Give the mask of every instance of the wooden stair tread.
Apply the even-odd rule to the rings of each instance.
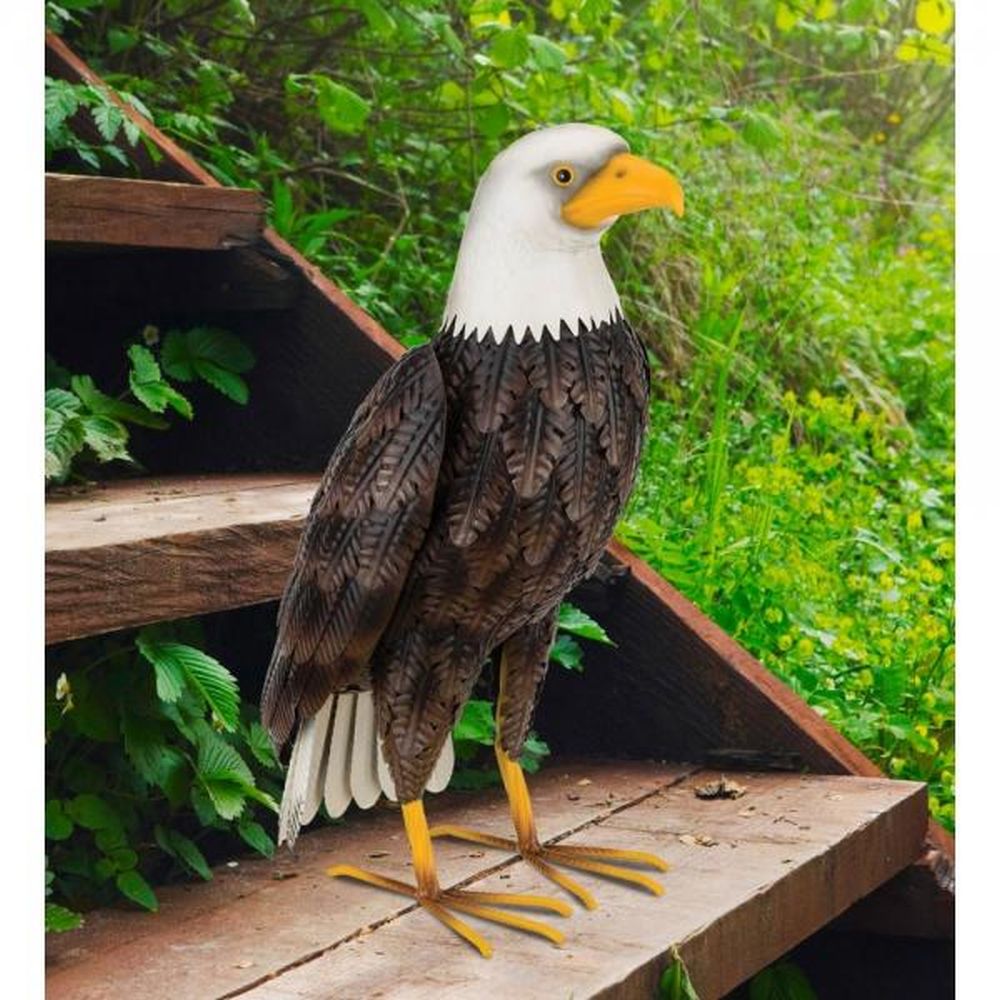
[[[65,245],[144,247],[198,250],[220,250],[255,244],[264,231],[265,207],[261,193],[251,190],[172,182],[47,173],[45,180],[45,237],[47,242]]]
[[[105,483],[81,492],[56,492],[46,503],[46,641],[51,642],[162,620],[227,609],[279,597],[292,562],[302,522],[318,482],[317,476],[300,474],[251,474],[245,475],[166,477]]]
[[[600,909],[554,920],[568,938],[558,951],[542,940],[491,926],[484,929],[496,952],[487,963],[405,899],[323,875],[325,867],[338,861],[359,864],[405,880],[412,878],[398,810],[384,807],[303,835],[294,856],[280,850],[274,859],[243,859],[236,868],[220,867],[210,883],[165,888],[158,915],[118,911],[92,912],[84,929],[48,939],[46,996],[80,999],[248,996],[256,1000],[333,997],[481,998],[650,996],[675,944],[703,1000],[719,997],[810,935],[915,859],[926,828],[926,792],[921,784],[870,778],[767,773],[738,775],[748,792],[737,800],[700,800],[692,789],[719,774],[687,766],[637,762],[553,761],[531,781],[542,838],[653,851],[671,862],[662,898],[580,874],[600,902]],[[442,885],[473,885],[482,890],[553,894],[554,888],[516,857],[451,841],[438,843]],[[509,835],[506,800],[496,790],[474,794],[449,793],[428,799],[428,818]],[[691,838],[701,835],[717,842],[704,847]]]

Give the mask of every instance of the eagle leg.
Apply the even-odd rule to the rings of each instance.
[[[382,889],[411,897],[427,912],[478,950],[483,957],[492,957],[492,947],[486,939],[455,914],[461,913],[544,937],[558,945],[564,942],[564,934],[540,921],[499,910],[498,905],[541,910],[565,916],[571,915],[571,908],[561,901],[533,895],[477,892],[454,889],[442,890],[438,882],[431,840],[421,799],[402,804],[402,811],[416,876],[415,886],[349,865],[336,865],[326,870],[331,877],[348,877]]]
[[[567,867],[629,883],[659,896],[664,892],[662,886],[649,876],[612,862],[646,866],[662,872],[669,868],[666,862],[651,853],[622,849],[540,843],[534,821],[532,804],[522,769],[515,758],[519,755],[528,731],[531,713],[544,677],[555,621],[553,616],[532,629],[525,629],[506,643],[501,660],[495,750],[499,768],[509,803],[517,840],[499,837],[454,825],[437,826],[429,832],[432,837],[449,837],[519,853],[527,863],[578,900],[586,909],[594,909],[598,904],[591,893],[555,866]]]

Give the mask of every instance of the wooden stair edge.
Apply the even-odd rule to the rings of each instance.
[[[259,191],[183,182],[45,173],[45,236],[47,244],[197,250],[223,250],[252,245],[263,235],[266,205]]]
[[[819,753],[826,754],[849,774],[881,774],[875,765],[735,641],[715,625],[640,559],[614,541],[609,548],[610,556],[621,561],[621,553],[628,553],[628,567],[647,585],[657,580],[656,589],[676,594],[675,606],[684,611],[688,621],[698,628],[698,640],[716,649],[729,663],[739,682],[756,691],[779,713],[798,725]],[[203,166],[131,106],[119,99],[105,82],[54,33],[46,32],[46,49],[65,74],[103,88],[123,111],[161,151],[180,179],[219,187],[219,183]],[[265,229],[264,240],[295,267],[337,310],[349,318],[368,340],[386,355],[387,362],[395,360],[405,349],[376,321],[295,249],[270,229]],[[951,912],[950,936],[954,935],[954,839],[937,822],[930,821],[926,834],[926,862],[916,875],[921,886],[931,895],[930,905],[938,911]],[[884,931],[890,932],[892,925],[911,926],[910,914],[890,905],[886,911]],[[936,921],[933,933],[939,933],[948,920]],[[928,870],[934,876],[929,880],[921,876]]]
[[[688,765],[554,760],[530,780],[543,839],[627,847],[663,854],[673,867],[661,877],[668,893],[661,898],[583,874],[602,904],[596,912],[577,909],[561,927],[569,937],[559,952],[535,938],[487,928],[497,952],[488,965],[405,900],[322,874],[335,861],[377,868],[394,878],[411,879],[398,811],[387,807],[353,815],[350,822],[304,833],[295,853],[219,866],[212,882],[164,889],[157,916],[103,910],[91,914],[84,928],[47,942],[47,996],[98,999],[130,994],[152,1000],[168,996],[326,997],[388,990],[406,981],[409,997],[479,997],[485,983],[499,996],[553,995],[556,987],[580,997],[650,995],[676,944],[702,997],[718,997],[779,957],[905,866],[917,854],[926,813],[926,788],[916,783],[856,777],[762,773],[741,776],[747,793],[739,799],[706,801],[693,795],[694,788],[720,774]],[[436,842],[443,884],[552,895],[553,888],[518,858],[452,841]],[[428,799],[429,815],[434,822],[459,822],[505,836],[510,823],[501,791],[446,794]]]

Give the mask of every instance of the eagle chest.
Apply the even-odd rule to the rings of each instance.
[[[649,379],[644,353],[633,331],[619,315],[612,321],[572,331],[564,323],[557,340],[546,331],[536,340],[529,332],[519,343],[509,334],[498,343],[489,333],[482,341],[444,330],[434,343],[447,394],[446,442],[434,509],[432,528],[419,574],[424,581],[421,613],[481,637],[490,647],[550,610],[574,584],[592,572],[633,485],[645,425]]]

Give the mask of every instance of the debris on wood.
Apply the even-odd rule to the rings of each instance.
[[[688,834],[679,835],[679,841],[687,846],[692,846],[713,847],[718,845],[718,841],[714,838],[705,834]]]
[[[369,852],[366,856],[370,859],[377,859],[384,858],[389,856],[389,852],[385,850],[374,850],[376,851]]]
[[[695,787],[694,794],[700,799],[708,800],[717,799],[736,799],[746,794],[746,787],[728,779],[724,775],[720,778]]]

